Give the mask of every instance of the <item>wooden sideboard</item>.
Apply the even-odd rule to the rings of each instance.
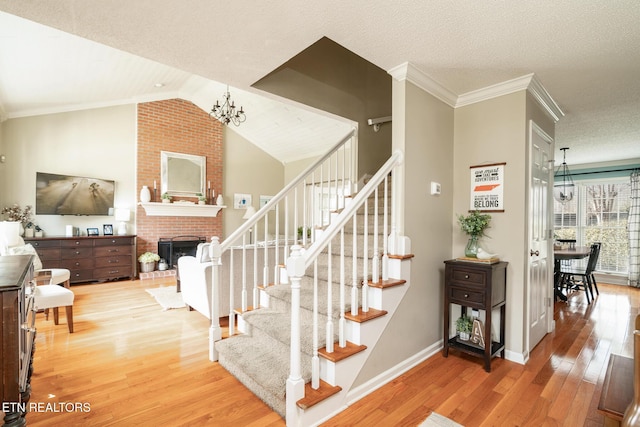
[[[2,382],[0,386],[0,402],[2,402],[4,414],[4,425],[17,426],[26,425],[26,405],[30,398],[30,385],[33,356],[33,341],[35,336],[33,300],[30,296],[32,292],[26,292],[33,277],[32,255],[16,255],[14,256],[0,256],[0,304],[2,315],[2,324],[0,332],[0,377]]]
[[[136,276],[136,260],[135,235],[119,236],[48,237],[38,238],[25,238],[24,241],[34,246],[43,264],[43,268],[64,268],[71,271],[70,283],[75,283],[97,281],[105,281],[126,278],[133,280]]]

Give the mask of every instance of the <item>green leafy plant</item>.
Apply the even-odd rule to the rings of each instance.
[[[456,320],[456,330],[459,332],[468,333],[470,334],[472,330],[473,326],[473,320],[470,316],[463,315]]]
[[[466,216],[462,215],[458,215],[458,223],[460,224],[462,231],[466,234],[470,236],[480,237],[485,235],[484,232],[486,228],[489,228],[489,224],[492,217],[488,214],[483,214],[476,210]]]
[[[196,193],[196,195],[199,201],[206,201],[206,197],[201,193]]]
[[[166,191],[165,193],[163,193],[161,197],[166,200],[171,200],[172,198],[171,194],[170,196]]]
[[[159,255],[152,252],[145,252],[138,257],[138,261],[142,263],[156,262],[160,260],[160,259]]]

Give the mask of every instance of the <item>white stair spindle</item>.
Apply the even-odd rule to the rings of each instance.
[[[264,217],[264,256],[263,279],[263,285],[265,288],[269,286],[270,282],[269,273],[269,266],[268,261],[269,257],[268,255],[269,245],[267,244],[268,240],[268,213],[266,213]],[[256,291],[257,293],[257,288]]]
[[[366,313],[369,311],[368,302],[368,296],[367,292],[368,286],[368,261],[369,257],[368,250],[368,201],[364,201],[364,227],[363,260],[363,270],[362,293],[361,297],[362,299],[362,311]]]
[[[326,349],[328,353],[332,353],[334,350],[334,342],[333,338],[334,334],[333,314],[332,293],[332,246],[331,242],[330,240],[327,247],[328,251],[327,255],[328,259],[328,263],[327,268],[328,272],[327,293],[327,314],[328,312],[326,327]]]
[[[383,214],[383,232],[382,236],[383,242],[382,272],[382,280],[389,280],[389,268],[388,245],[388,198],[389,194],[388,187],[388,174],[384,179],[384,197],[383,201],[384,205]]]
[[[320,371],[318,351],[319,347],[319,340],[318,331],[319,327],[318,314],[318,265],[317,258],[314,262],[314,278],[313,282],[314,284],[313,293],[314,297],[313,304],[313,347],[312,370],[312,388],[316,390],[320,387]]]
[[[379,256],[378,227],[378,188],[376,187],[374,194],[374,230],[373,234],[374,238],[373,250],[372,267],[372,282],[377,284],[379,280],[380,260]]]
[[[230,251],[229,274],[230,279],[228,285],[230,289],[230,297],[229,320],[229,333],[228,331],[229,336],[233,336],[235,333],[235,317],[234,313],[235,307],[235,301],[234,297],[235,293],[234,270],[234,249],[232,247]]]
[[[346,347],[345,326],[346,326],[345,311],[345,262],[344,247],[345,243],[344,234],[344,228],[342,228],[340,232],[340,308],[339,331],[339,346],[342,348]]]
[[[358,262],[357,255],[357,215],[353,215],[352,219],[353,229],[353,234],[352,243],[353,247],[352,252],[352,276],[351,299],[351,314],[355,317],[358,313],[358,281],[357,266]]]
[[[301,347],[300,302],[300,297],[301,279],[305,272],[304,259],[300,251],[301,247],[298,245],[294,245],[290,256],[287,260],[287,270],[291,284],[291,325],[290,358],[290,372],[286,386],[286,396],[287,400],[286,411],[286,417],[291,420],[295,419],[297,415],[297,410],[295,403],[304,396],[304,382],[301,372]]]
[[[244,234],[242,240],[242,286],[241,299],[242,297],[241,306],[241,310],[243,313],[247,311],[248,305],[248,295],[246,283],[246,271],[247,267],[246,262],[246,234]]]
[[[218,298],[220,294],[219,289],[219,279],[220,281],[219,269],[221,253],[219,238],[213,235],[209,249],[209,255],[212,260],[212,298]],[[215,346],[215,342],[222,339],[222,334],[219,322],[219,313],[218,304],[211,304],[211,325],[209,331],[209,361],[218,361],[218,355]]]

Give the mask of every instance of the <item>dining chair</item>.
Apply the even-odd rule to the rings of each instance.
[[[574,267],[565,269],[561,267],[562,281],[568,290],[570,288],[578,290],[583,289],[587,299],[588,304],[595,298],[594,296],[593,287],[595,287],[598,295],[599,294],[593,273],[597,264],[598,259],[601,246],[601,243],[597,242],[591,245],[590,252],[586,268]],[[580,278],[580,280],[576,280],[576,278]]]

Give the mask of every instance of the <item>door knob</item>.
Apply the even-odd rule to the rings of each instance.
[[[540,254],[538,250],[535,251],[535,252],[532,250],[530,250],[530,256],[539,256]]]

